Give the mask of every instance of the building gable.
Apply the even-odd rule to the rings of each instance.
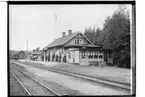
[[[73,38],[67,42],[64,46],[75,45],[94,45],[81,33],[78,34]]]
[[[75,33],[73,33],[69,35],[63,36],[65,37],[61,37],[57,39],[48,45],[44,48],[42,49],[44,50],[48,50],[46,49],[51,48],[59,46],[75,45],[80,45],[80,46],[83,45],[89,45],[94,46],[93,42],[92,44],[91,41],[87,38],[81,33],[79,32]],[[80,40],[77,40],[74,38],[80,38]],[[75,43],[76,40],[76,44]],[[79,44],[80,43],[82,44]]]

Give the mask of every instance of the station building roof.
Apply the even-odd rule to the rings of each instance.
[[[61,37],[55,40],[45,47],[44,49],[52,47],[59,46],[63,45],[67,42],[78,34],[80,33],[78,32],[74,33],[70,34],[72,35],[67,35],[63,37]]]
[[[79,34],[82,34],[84,38],[85,38],[92,44],[87,46],[90,47],[98,47],[100,46],[95,46],[91,41],[80,32],[76,32],[74,33],[73,33],[69,35],[69,34],[59,38],[55,40],[48,45],[44,48],[43,49],[43,50],[47,50],[47,48],[50,48],[58,46],[63,46],[64,45],[69,41]],[[80,44],[78,45],[72,45],[75,46],[85,46]]]

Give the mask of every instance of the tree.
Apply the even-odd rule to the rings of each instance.
[[[36,51],[40,51],[40,48],[38,47],[37,46]]]
[[[94,28],[88,27],[90,28],[85,28],[84,34],[92,43],[96,45],[100,45],[100,43],[98,42],[100,38],[99,37],[101,34],[101,29],[97,27],[97,28],[96,30],[94,26]]]
[[[130,68],[130,21],[129,10],[126,5],[119,5],[117,10],[115,11],[113,15],[106,18],[103,25],[103,29],[97,28],[97,29],[89,27],[90,28],[85,28],[84,34],[93,44],[102,46],[103,48],[107,48],[112,49],[113,53],[113,57],[114,61],[113,63],[117,66],[126,68]]]
[[[85,28],[84,36],[85,35],[93,44],[94,40],[95,32],[95,28],[92,29],[90,26],[89,28]]]
[[[114,62],[117,66],[121,67],[130,68],[130,23],[128,11],[126,14],[126,8],[121,8],[121,6],[119,6],[118,10],[115,12],[114,13],[112,17],[110,17],[106,18],[105,22],[104,23],[103,32],[102,30],[103,34],[102,37],[104,37],[103,46],[106,47],[111,48],[113,50],[114,54],[113,53],[114,58]]]

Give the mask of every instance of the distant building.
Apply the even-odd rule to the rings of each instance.
[[[30,55],[30,52],[26,51],[18,51],[12,54],[10,54],[10,59],[29,59]]]
[[[10,50],[9,53],[9,58],[12,59],[16,59],[16,56],[15,56],[19,51]]]
[[[68,30],[68,35],[64,35],[67,33],[63,32],[61,37],[55,40],[43,49],[43,55],[42,57],[43,61],[51,61],[62,62],[75,63],[81,65],[101,65],[103,63],[108,62],[112,63],[113,61],[112,57],[111,56],[111,51],[102,48],[98,46],[96,46],[87,38],[81,33],[80,32],[74,33],[72,33],[72,30]]]

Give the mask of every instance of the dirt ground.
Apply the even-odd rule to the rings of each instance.
[[[25,67],[25,69],[32,73],[36,75],[40,78],[48,81],[53,82],[61,86],[72,90],[77,91],[82,94],[87,95],[128,95],[129,93],[122,91],[116,90],[102,85],[95,83],[97,84],[94,84],[85,80],[79,79],[80,78],[75,78],[73,77],[60,74],[56,73],[41,69],[36,68],[26,65],[20,64],[20,65]]]
[[[19,95],[24,96],[29,96],[26,92],[20,85],[11,73],[10,74],[10,96],[21,96]]]
[[[34,62],[33,60],[33,63],[40,63],[44,65],[45,66],[53,68],[58,69],[65,71],[76,73],[77,73],[90,76],[95,77],[103,78],[104,79],[111,80],[119,82],[126,83],[130,84],[131,82],[131,69],[127,69],[115,67],[103,67],[87,66],[83,66],[77,65],[66,63],[49,62],[42,62],[36,61]]]

